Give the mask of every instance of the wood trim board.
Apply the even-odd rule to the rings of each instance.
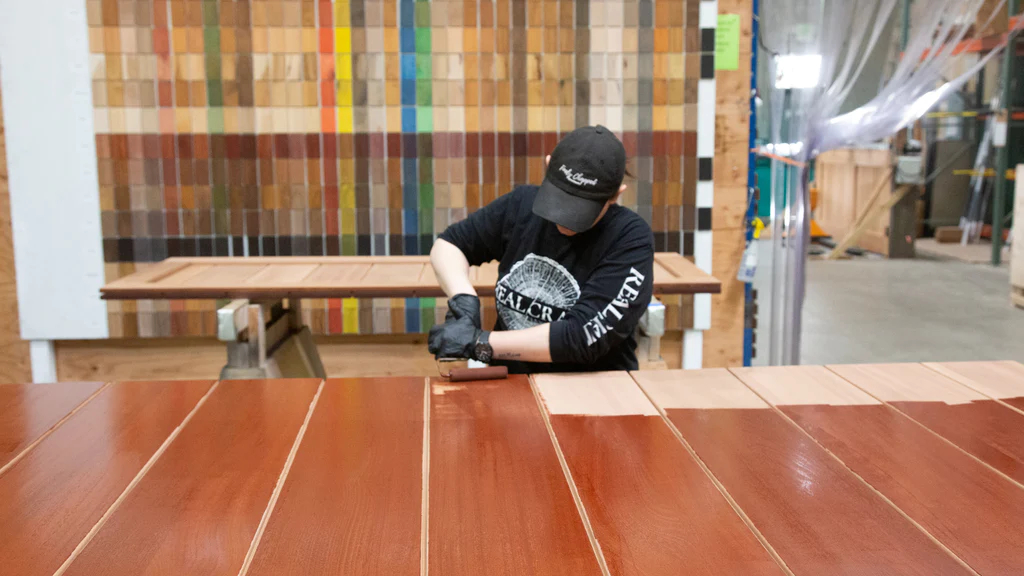
[[[1024,415],[1008,407],[919,364],[885,364],[881,365],[852,365],[827,367],[848,381],[888,404],[951,442],[963,450],[1024,486]]]
[[[5,572],[12,574],[54,574],[130,484],[148,460],[197,404],[214,383],[208,382],[175,382],[115,383],[105,389],[66,421],[0,477],[0,502],[14,505],[0,505],[0,554]],[[103,569],[96,573],[110,573]]]
[[[633,372],[635,379],[756,526],[794,574],[816,575],[838,573],[863,575],[892,574],[932,575],[937,574],[971,574],[953,558],[856,477],[840,462],[770,408],[766,403],[727,370]]]
[[[292,445],[320,383],[316,380],[280,380],[246,381],[222,381],[177,438],[85,544],[64,573],[69,576],[103,574],[111,576],[153,573],[163,566],[173,567],[178,574],[238,574]],[[212,551],[207,549],[211,542],[217,543]]]
[[[785,574],[673,434],[650,401],[625,371],[599,374],[561,375],[535,375],[534,382],[551,422],[551,426],[611,574],[629,576],[656,574],[713,574],[780,575]]]
[[[8,468],[9,464],[56,427],[71,413],[90,399],[103,385],[99,383],[77,382],[55,384],[44,386],[13,384],[0,385],[0,475]]]
[[[427,256],[368,257],[248,257],[170,258],[156,265],[111,282],[100,290],[104,299],[199,299],[238,298],[261,299],[298,297],[305,298],[378,297],[444,297]],[[654,276],[654,294],[720,293],[721,283],[678,253],[659,253],[655,255]],[[480,296],[493,296],[498,276],[498,263],[492,262],[472,269],[469,276]]]
[[[1024,547],[1020,546],[1020,535],[1024,533],[1024,489],[891,407],[869,397],[869,402],[853,402],[841,405],[827,403],[841,385],[861,392],[848,382],[827,377],[820,367],[791,367],[788,374],[807,372],[806,377],[823,383],[822,393],[817,394],[810,388],[791,394],[786,371],[776,370],[736,369],[738,376],[754,390],[772,398],[772,403],[817,442],[844,462],[848,467],[976,571],[982,574],[1019,574],[1024,562]]]
[[[27,382],[31,380],[31,368],[29,343],[21,338],[16,271],[13,240],[13,224],[11,216],[11,196],[8,184],[7,161],[7,153],[5,141],[2,97],[0,97],[0,314],[5,320],[0,327],[0,382]]]
[[[1011,361],[1001,362],[971,362],[925,363],[925,366],[991,398],[995,399],[1024,413],[1024,365]]]
[[[420,574],[421,509],[425,379],[412,377],[327,380],[279,498],[247,574],[251,576],[288,574],[379,574],[416,576]]]
[[[511,374],[508,380],[451,384],[436,378],[431,383],[429,465],[429,573],[451,575],[487,574],[492,575],[602,575],[602,570],[562,470],[527,377]]]
[[[23,448],[0,474],[0,556],[5,570],[21,574],[428,574],[580,574],[665,576],[678,573],[815,575],[820,574],[1017,574],[1024,560],[1018,537],[1024,530],[1024,486],[1011,468],[1018,462],[1021,413],[966,384],[1014,395],[1018,364],[956,365],[964,384],[919,364],[541,375],[455,384],[434,378],[122,383],[32,387],[46,394],[22,396],[14,411],[41,415],[38,424],[13,440]]]

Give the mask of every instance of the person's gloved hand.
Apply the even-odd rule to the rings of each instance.
[[[483,331],[475,326],[470,318],[465,317],[457,319],[453,318],[448,320],[443,324],[432,327],[429,333],[428,342],[428,350],[438,358],[458,358],[475,359],[474,350],[478,337]]]
[[[470,294],[462,293],[454,296],[448,300],[448,312],[446,315],[446,320],[455,319],[469,318],[474,326],[478,329],[482,328],[481,313],[481,307],[479,297]]]

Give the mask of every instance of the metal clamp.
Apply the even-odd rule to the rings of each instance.
[[[222,379],[268,378],[292,377],[325,377],[325,373],[308,328],[303,325],[299,300],[289,300],[287,308],[283,301],[253,302],[240,298],[229,303],[217,310],[217,329],[218,339],[227,343],[227,363],[220,374]]]
[[[665,305],[655,298],[652,299],[640,320],[638,328],[639,333],[648,339],[647,354],[649,361],[661,361],[660,346],[660,341],[665,331]]]

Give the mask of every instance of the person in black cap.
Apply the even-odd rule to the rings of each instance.
[[[616,203],[625,187],[626,153],[620,140],[604,126],[580,127],[562,139],[548,158],[546,176],[540,186],[520,186],[446,229],[434,243],[430,259],[441,286],[449,297],[446,322],[430,329],[428,349],[439,358],[468,358],[495,365],[507,365],[511,373],[637,369],[633,332],[652,296],[654,246],[652,230],[640,216]],[[498,318],[492,332],[481,328],[480,302],[469,278],[469,268],[495,259],[500,263],[495,295]]]

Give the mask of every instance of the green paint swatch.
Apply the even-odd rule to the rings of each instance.
[[[432,57],[428,56],[422,56],[416,58],[416,76],[418,80],[433,80],[432,69]]]
[[[424,28],[416,28],[415,33],[416,52],[420,54],[431,54],[431,30],[428,26]]]
[[[222,107],[221,85],[218,81],[217,83],[208,83],[208,96],[211,108],[208,109],[208,129],[211,134],[222,134],[225,132],[224,117],[224,111]]]
[[[428,80],[416,80],[417,98],[417,106],[432,106],[432,81]]]
[[[739,58],[740,18],[738,14],[719,14],[715,34],[715,70],[738,70]]]
[[[219,23],[218,4],[217,0],[203,0],[203,20],[204,26],[215,26]]]
[[[207,55],[216,55],[219,59],[221,52],[220,30],[216,25],[204,28],[203,32],[204,38],[204,50]]]
[[[421,1],[416,3],[415,8],[415,26],[419,28],[429,28],[431,25],[431,6],[430,2]]]
[[[341,236],[341,255],[356,255],[356,237],[353,235],[346,234]]]

